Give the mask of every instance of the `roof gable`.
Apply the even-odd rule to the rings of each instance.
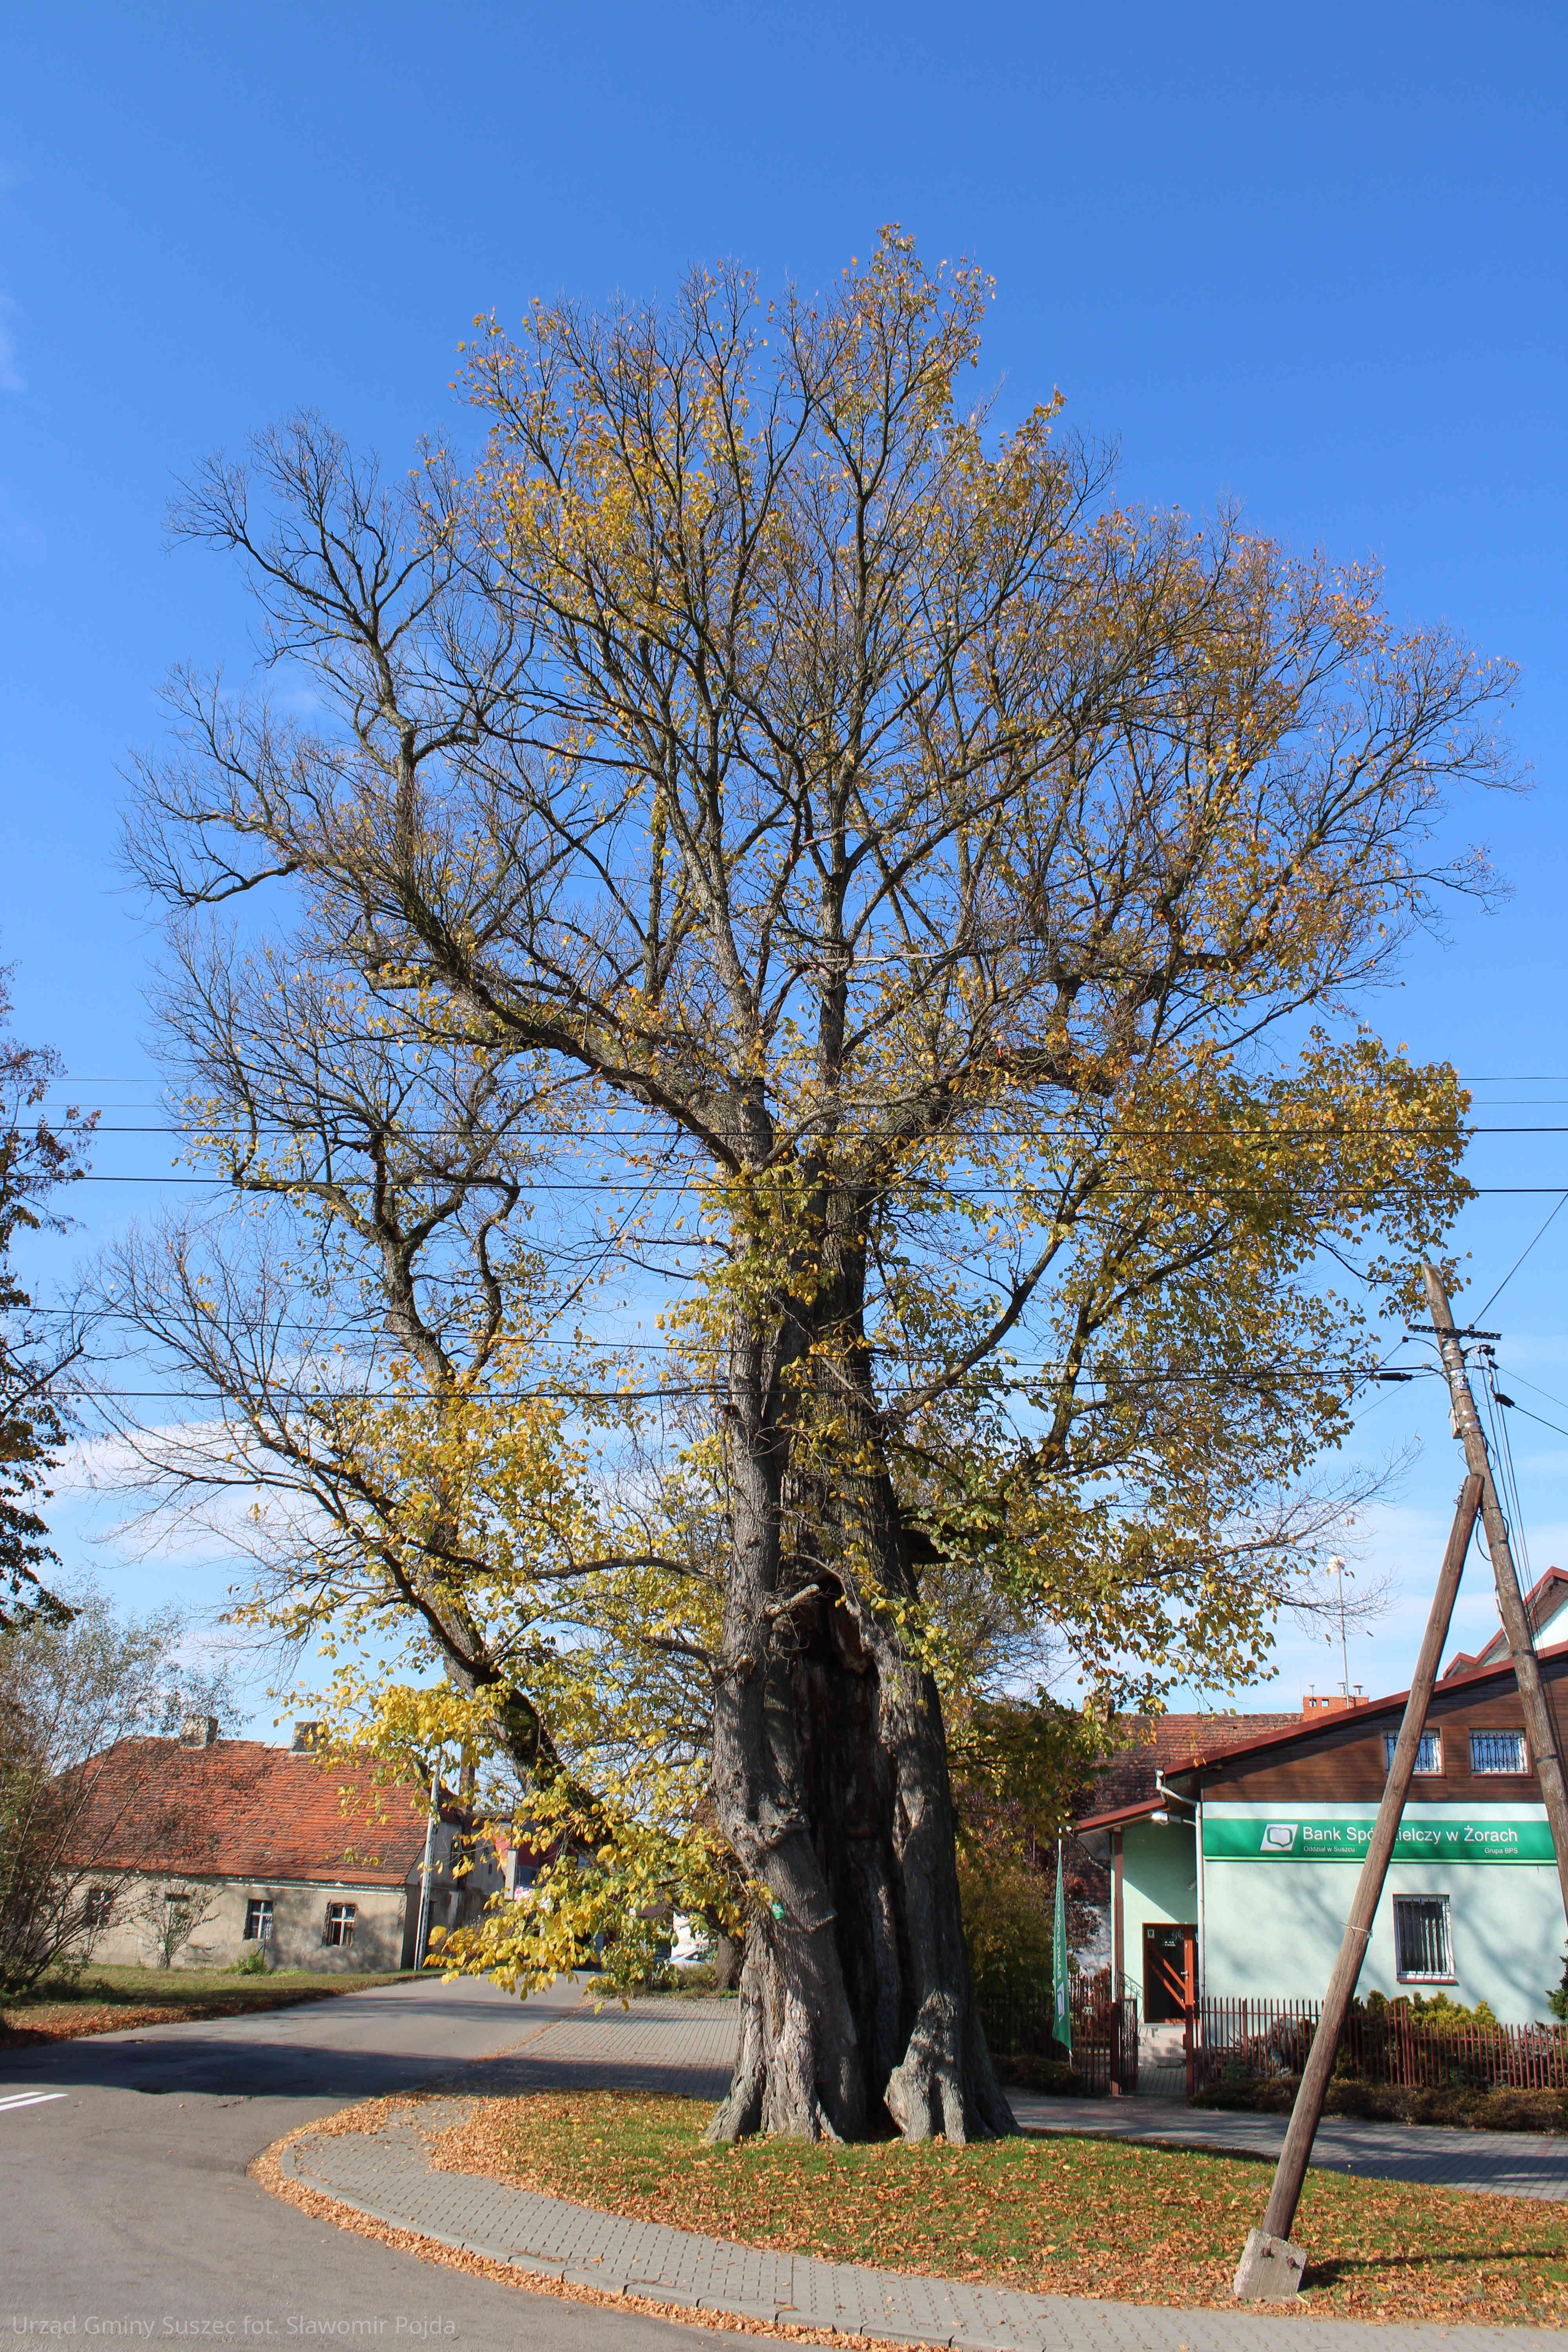
[[[1554,1566],[1549,1568],[1523,1598],[1527,1620],[1536,1639],[1568,1610],[1568,1573]],[[1445,1684],[1477,1668],[1506,1662],[1509,1655],[1506,1632],[1500,1627],[1478,1654],[1458,1653],[1439,1678]],[[1561,1629],[1568,1633],[1568,1625]]]

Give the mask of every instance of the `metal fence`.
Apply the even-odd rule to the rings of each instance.
[[[1341,2032],[1334,2077],[1400,2089],[1458,2088],[1568,2089],[1568,2034],[1559,2028],[1428,2022],[1405,2002],[1353,2003]],[[1209,1999],[1187,2013],[1185,2038],[1189,2095],[1227,2084],[1299,2076],[1304,2068],[1320,2013],[1316,2000]]]
[[[1139,2037],[1137,1998],[1125,1986],[1116,1987],[1107,1970],[1097,1976],[1074,1979],[1071,1995],[1071,2064],[1088,2094],[1132,2093],[1137,2088]],[[996,2060],[1068,2061],[1068,2054],[1055,2036],[1054,1989],[1049,1979],[986,1979],[979,1989],[978,2002],[990,2052]]]

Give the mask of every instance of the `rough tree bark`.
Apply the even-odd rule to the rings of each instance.
[[[792,1493],[781,1372],[753,1333],[734,1348],[728,1431],[735,1551],[714,1724],[714,1785],[721,1827],[769,1901],[746,1939],[740,2054],[729,2094],[710,2126],[710,2139],[732,2140],[755,2130],[851,2139],[892,2125],[907,2138],[963,2142],[1013,2132],[1016,2120],[994,2079],[974,1998],[963,1932],[945,1734],[936,1682],[906,1654],[889,1604],[918,1600],[918,1581],[886,1460],[865,1333],[864,1245],[854,1233],[829,1244],[812,1323],[832,1385],[833,1475],[813,1479],[809,1507]],[[785,1549],[787,1526],[799,1526],[805,1542]]]

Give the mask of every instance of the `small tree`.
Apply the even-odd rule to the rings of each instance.
[[[155,1965],[162,1969],[170,1969],[218,1903],[218,1891],[211,1885],[186,1881],[173,1885],[159,1881],[148,1888],[137,1908],[135,1916],[146,1928],[153,1948]]]
[[[205,1831],[160,1770],[168,1740],[189,1712],[230,1714],[232,1705],[223,1674],[192,1672],[177,1657],[184,1623],[173,1613],[118,1623],[101,1595],[89,1592],[62,1622],[44,1612],[0,1634],[0,1992],[16,1995],[53,1966],[80,1965],[107,1922],[99,1895],[104,1878],[132,1866],[155,1868],[171,1849],[189,1851]]]

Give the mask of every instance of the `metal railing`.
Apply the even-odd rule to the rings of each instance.
[[[1109,1971],[1074,1979],[1070,2005],[1071,2035],[1070,2063],[1089,2095],[1136,2092],[1138,2074],[1139,2029],[1137,1995],[1123,1983],[1117,1987]],[[1068,2062],[1068,2053],[1056,2038],[1054,1990],[1049,1978],[985,1979],[976,1996],[992,2058]]]
[[[1407,2090],[1439,2088],[1568,2090],[1568,2032],[1558,2027],[1445,2023],[1428,2021],[1404,2001],[1353,2003],[1340,2037],[1333,2078]],[[1317,2000],[1213,1998],[1188,2011],[1184,2036],[1189,2095],[1226,2084],[1298,2077],[1304,2067],[1320,2012]]]

